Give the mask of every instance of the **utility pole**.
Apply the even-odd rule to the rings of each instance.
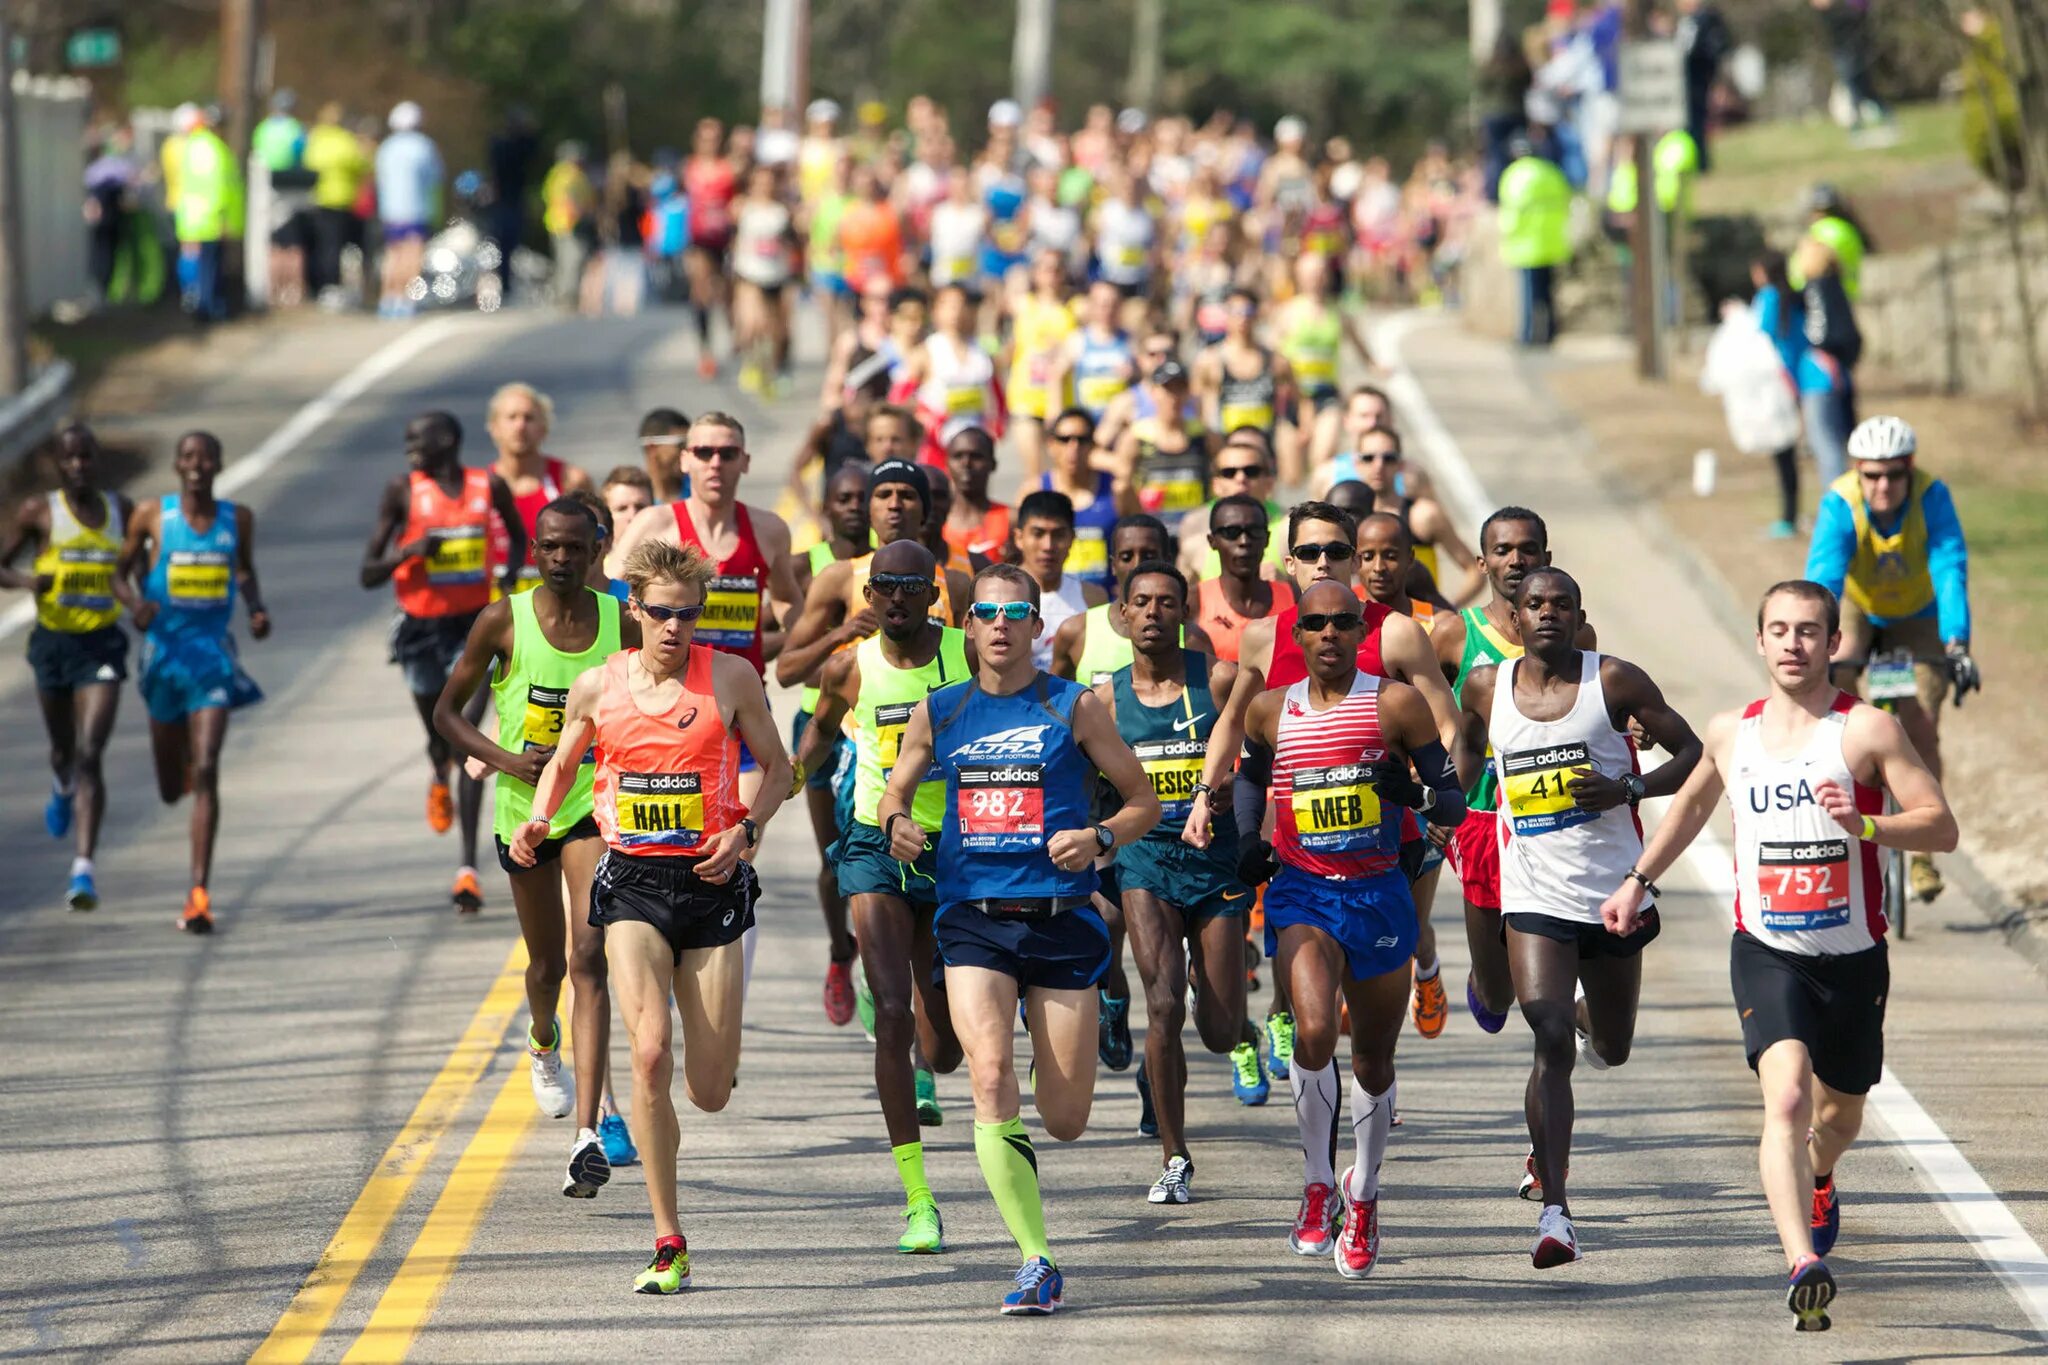
[[[1482,65],[1490,59],[1502,26],[1502,13],[1501,0],[1469,0],[1468,20],[1470,55],[1475,67]]]
[[[240,165],[249,154],[256,117],[256,90],[261,30],[260,0],[221,0],[220,62],[218,95],[223,111],[223,127],[219,130]]]
[[[0,3],[0,398],[21,393],[28,383],[26,278],[17,138],[19,126],[14,103],[13,83],[12,32],[5,5]]]
[[[801,128],[804,108],[808,102],[809,0],[766,0],[764,14],[764,37],[761,76],[760,104],[764,110],[776,106],[789,112],[788,127]]]
[[[1149,112],[1157,107],[1162,62],[1161,57],[1165,0],[1136,0],[1132,55],[1126,100],[1130,106]]]
[[[1656,267],[1663,257],[1663,245],[1658,235],[1658,205],[1654,165],[1655,133],[1639,132],[1634,135],[1634,164],[1638,201],[1630,224],[1629,237],[1632,266],[1630,306],[1639,377],[1660,380],[1666,376],[1659,315],[1659,273]],[[1625,16],[1625,38],[1640,42],[1651,37],[1648,0],[1628,0]]]
[[[1049,93],[1056,0],[1018,0],[1013,56],[1013,98],[1027,112],[1037,106]]]

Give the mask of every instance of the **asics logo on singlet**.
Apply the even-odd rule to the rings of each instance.
[[[1814,804],[1816,799],[1808,783],[1802,780],[1796,783],[1754,784],[1748,788],[1748,804],[1753,813],[1764,814],[1773,810],[1784,811]]]
[[[676,729],[681,730],[687,730],[694,722],[698,714],[698,708],[693,706],[684,713],[676,722]]]
[[[1035,756],[1043,749],[1043,735],[1048,726],[1040,724],[1003,730],[973,741],[954,750],[951,757],[955,759],[997,759]]]

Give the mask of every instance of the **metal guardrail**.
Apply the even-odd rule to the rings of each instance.
[[[0,465],[8,464],[30,452],[56,429],[57,423],[66,410],[75,377],[75,369],[69,361],[57,360],[45,366],[20,394],[0,401]]]

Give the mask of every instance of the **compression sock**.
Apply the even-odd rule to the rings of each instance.
[[[1297,1061],[1291,1068],[1290,1078],[1305,1164],[1305,1185],[1334,1186],[1334,1150],[1338,1100],[1338,1084],[1335,1063],[1334,1058],[1317,1071],[1310,1072]]]
[[[932,1198],[925,1171],[922,1141],[912,1141],[892,1147],[892,1155],[906,1193],[906,1205]]]
[[[562,1041],[559,1022],[551,1020],[552,1040],[544,1045],[537,1037],[532,1028],[529,1029],[529,1040],[531,1048],[542,1051],[549,1051],[558,1048]]]
[[[60,777],[53,775],[52,783],[55,794],[59,796],[68,797],[74,795],[75,785],[75,779],[68,777]]]
[[[975,1148],[981,1171],[1006,1225],[1025,1260],[1038,1256],[1053,1261],[1047,1241],[1035,1150],[1020,1117],[998,1123],[975,1122]]]
[[[1395,1103],[1395,1085],[1391,1083],[1385,1093],[1376,1096],[1369,1093],[1354,1074],[1350,1086],[1351,1124],[1355,1147],[1355,1158],[1350,1186],[1344,1193],[1347,1200],[1356,1201],[1375,1199],[1379,1188],[1379,1174],[1390,1133]]]
[[[1436,979],[1441,973],[1441,964],[1440,960],[1432,962],[1428,968],[1424,969],[1418,964],[1415,974],[1415,979],[1418,983]]]

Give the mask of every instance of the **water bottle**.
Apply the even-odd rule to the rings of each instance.
[[[1707,498],[1713,494],[1716,484],[1717,462],[1716,452],[1708,447],[1697,450],[1693,459],[1692,480],[1693,491],[1699,498]]]

